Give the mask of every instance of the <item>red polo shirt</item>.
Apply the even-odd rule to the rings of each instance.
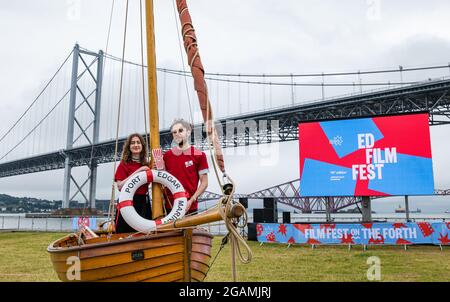
[[[174,176],[180,181],[189,197],[195,193],[198,187],[199,181],[199,175],[209,173],[208,165],[205,153],[192,146],[191,147],[183,151],[176,147],[173,148],[165,153],[163,157],[166,170],[168,172]],[[169,199],[169,202],[166,202],[166,210],[171,210],[173,202],[173,197],[170,191],[167,188],[165,191],[166,195]],[[198,200],[195,200],[188,212],[196,211],[198,208]]]
[[[131,162],[125,162],[121,161],[116,171],[115,176],[115,181],[122,181],[132,174],[142,166],[139,162],[129,161]],[[135,195],[144,195],[147,193],[148,187],[147,185],[143,185],[136,190]]]

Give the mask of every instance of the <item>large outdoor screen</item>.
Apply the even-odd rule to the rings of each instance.
[[[434,186],[428,113],[413,114],[316,122],[299,123],[300,173],[300,195],[304,197],[311,196],[378,196],[401,195],[424,195],[433,194]]]

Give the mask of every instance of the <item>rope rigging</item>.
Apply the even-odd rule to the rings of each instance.
[[[179,50],[181,62],[181,65],[183,69],[183,77],[185,82],[185,86],[187,98],[187,101],[189,109],[190,116],[190,122],[192,126],[194,124],[194,120],[193,116],[191,103],[189,89],[188,90],[187,76],[191,74],[187,72],[186,73],[185,66],[184,57],[182,51],[182,43],[180,37],[178,33],[180,32],[179,24],[177,16],[176,4],[176,0],[172,0],[176,31],[176,35],[178,39],[179,46]]]
[[[121,109],[122,97],[123,79],[124,61],[126,42],[127,26],[129,1],[127,0],[126,3],[126,8],[125,15],[123,39],[122,54],[122,60],[120,76],[119,94],[118,109],[117,117],[116,122],[116,133],[113,166],[111,196],[108,214],[108,221],[112,221],[110,220],[115,218],[113,216],[114,214],[115,192],[115,179],[114,179],[116,168],[117,163],[118,141],[120,122]],[[113,228],[109,227],[109,236],[110,236]]]
[[[233,181],[225,172],[223,161],[223,157],[213,156],[213,149],[217,136],[211,139],[211,134],[217,135],[215,131],[214,125],[209,124],[208,136],[210,152],[215,173],[223,194],[216,206],[207,210],[208,211],[215,208],[224,222],[230,234],[226,236],[230,238],[232,249],[233,280],[236,280],[236,274],[235,255],[237,254],[240,260],[244,263],[248,263],[251,259],[252,255],[251,251],[245,241],[237,230],[238,225],[238,221],[229,215],[234,207],[240,207],[242,212],[245,213],[245,208],[240,204],[232,199],[235,187]],[[120,125],[120,119],[123,82],[125,49],[127,29],[128,9],[128,0],[127,0],[126,5],[121,64],[119,95],[118,110],[116,125],[116,135],[113,172],[116,168],[118,145],[118,136]],[[199,89],[198,83],[195,84],[198,94],[200,89],[205,98],[199,99],[201,104],[202,109],[206,109],[206,116],[204,112],[203,115],[206,123],[213,121],[207,90],[206,83],[204,80]],[[192,29],[189,28],[185,29],[186,23],[182,23],[181,27],[183,34],[183,40],[187,35],[194,40],[189,43],[185,43],[185,48],[188,49],[195,45],[196,47],[196,40]],[[142,83],[144,88],[144,77],[142,23],[142,1],[140,1],[140,6],[139,10],[141,17],[140,21],[141,35],[141,59]],[[113,178],[112,190],[108,218],[112,223],[115,198],[115,183]],[[190,120],[193,125],[193,118],[186,76],[184,72],[185,85],[188,98],[190,113]],[[223,173],[223,180],[228,179],[231,189],[223,186],[220,180],[217,165]],[[191,70],[194,72],[194,63],[198,56],[198,50],[194,56],[189,58]],[[181,15],[187,10],[178,5],[181,21]],[[247,255],[245,257],[240,249],[243,245],[247,251]],[[108,227],[108,238],[111,238],[112,228]],[[145,90],[143,90],[143,105],[145,109]],[[221,149],[215,149],[217,153]],[[182,44],[180,38],[178,43]],[[146,124],[146,117],[143,122]],[[222,160],[218,164],[217,160]],[[246,216],[244,220],[246,223]],[[188,25],[193,26],[189,23]]]
[[[115,0],[113,0],[112,3],[109,21],[107,36],[105,50],[107,53],[109,46],[110,36],[112,21],[114,8]],[[94,142],[92,142],[91,147],[89,163],[89,169],[87,178],[88,180],[91,178],[92,170],[94,164],[93,160],[94,154]],[[81,240],[82,237],[81,234],[84,228],[84,220],[83,218],[81,227],[78,230],[79,239]],[[84,216],[88,204],[88,200],[84,205],[82,212],[82,216]],[[102,68],[102,72],[104,73],[106,65],[106,60],[103,60]],[[99,87],[97,87],[94,91],[98,92]],[[79,191],[84,195],[80,187]],[[108,221],[109,219],[109,210],[108,212]],[[75,198],[73,196],[71,199]],[[95,196],[92,197],[95,199]],[[81,243],[79,240],[79,244]],[[103,81],[102,84],[103,86]]]
[[[140,41],[141,63],[141,73],[142,85],[142,89],[143,113],[144,118],[143,121],[144,121],[145,137],[144,136],[146,147],[147,152],[146,156],[149,163],[150,161],[150,147],[147,132],[148,134],[147,121],[147,110],[146,106],[145,89],[145,80],[144,59],[144,49],[143,26],[142,13],[143,15],[142,8],[142,0],[140,0],[139,4],[140,26]]]
[[[199,102],[206,128],[207,135],[211,158],[218,184],[219,184],[222,191],[223,197],[219,200],[218,207],[219,213],[229,232],[232,248],[232,264],[233,280],[236,281],[236,269],[235,256],[237,253],[242,263],[250,263],[252,256],[252,252],[236,228],[237,224],[228,214],[232,212],[232,207],[240,207],[242,212],[246,214],[245,208],[238,202],[234,202],[232,198],[235,190],[235,185],[232,179],[226,174],[221,146],[218,140],[218,135],[215,128],[211,105],[209,99],[208,88],[204,76],[204,71],[198,49],[197,39],[187,5],[186,0],[176,0],[177,7],[181,24],[181,28],[184,45],[187,54],[192,75],[194,79],[194,87],[197,92]],[[243,257],[240,247],[242,244],[247,251],[247,257]],[[220,181],[219,174],[217,170],[218,166],[222,173],[223,183]]]

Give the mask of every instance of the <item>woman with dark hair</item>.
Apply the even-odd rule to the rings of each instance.
[[[121,190],[127,179],[137,172],[148,170],[147,149],[143,137],[137,133],[129,135],[124,144],[120,163],[115,174],[115,180],[119,190]],[[133,198],[133,205],[137,213],[144,218],[151,219],[151,205],[148,196],[148,187],[145,185],[137,189]],[[116,212],[116,222],[115,227],[117,233],[135,232],[135,230],[128,225],[119,212]]]

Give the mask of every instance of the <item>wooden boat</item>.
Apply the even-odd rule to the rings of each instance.
[[[222,185],[224,195],[218,202],[216,207],[199,214],[158,225],[156,232],[142,233],[111,234],[110,230],[106,232],[79,232],[68,235],[50,244],[48,250],[55,271],[61,281],[203,281],[209,269],[213,236],[197,226],[216,221],[224,220],[231,235],[232,253],[233,264],[235,258],[236,240],[242,239],[236,229],[236,219],[245,213],[245,208],[233,199],[234,187],[231,178],[227,176],[230,182]],[[225,175],[223,158],[213,121],[211,107],[209,103],[203,69],[198,52],[195,35],[185,0],[176,0],[182,26],[184,45],[188,55],[203,116],[211,148],[214,147],[214,162]],[[154,46],[152,0],[146,0],[148,78],[150,129],[150,146],[151,150],[159,148],[159,133],[156,88],[156,68]],[[154,184],[152,188],[152,214],[154,220],[163,216],[161,190],[160,185]],[[241,261],[250,262],[251,253],[244,241],[249,257],[243,260],[240,252]]]
[[[129,238],[123,237],[133,234],[114,234],[109,242],[106,236],[87,240],[86,244],[79,245],[77,234],[71,234],[52,243],[48,248],[54,268],[60,280],[65,281],[77,281],[70,268],[77,264],[66,260],[75,255],[80,259],[80,273],[78,280],[83,281],[108,281],[112,282],[119,281],[135,282],[140,281],[203,281],[209,269],[212,241],[212,235],[202,229],[186,230],[180,230],[163,232],[149,236],[143,235],[136,235]]]
[[[222,219],[226,210],[229,217],[240,217],[244,212],[243,205],[222,203],[222,207],[160,226],[158,232],[152,234],[132,233],[115,234],[101,233],[95,238],[86,239],[82,234],[74,233],[57,240],[49,245],[47,250],[50,254],[54,269],[61,281],[119,281],[126,282],[145,281],[149,282],[194,281],[203,281],[209,271],[213,236],[207,231],[199,227],[188,227]],[[73,272],[78,271],[78,275]]]

